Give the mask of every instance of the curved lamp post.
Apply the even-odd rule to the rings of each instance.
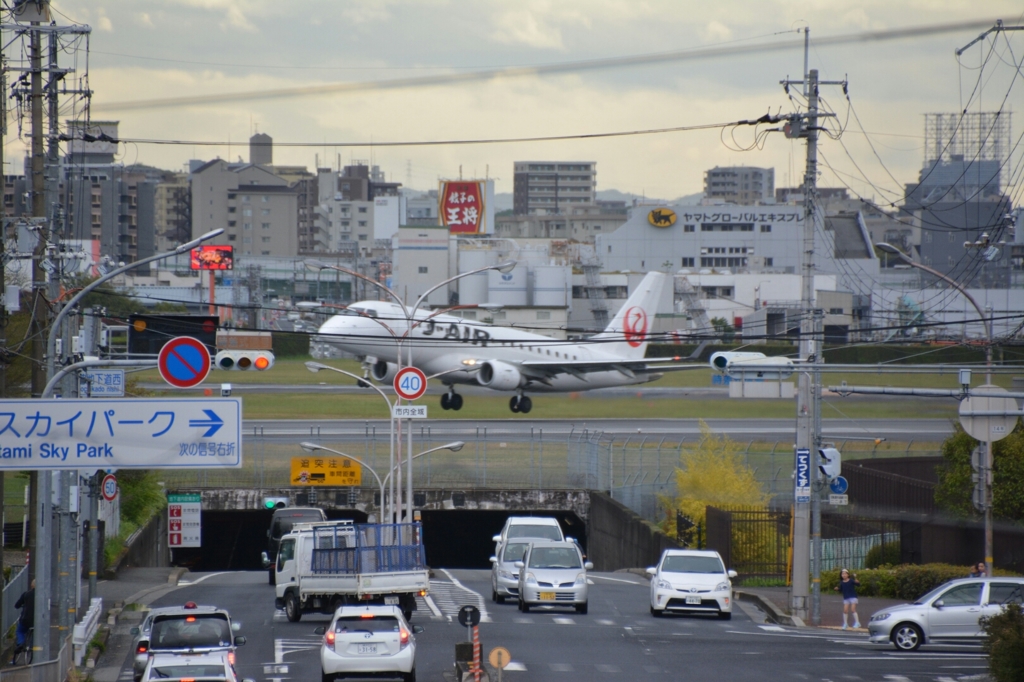
[[[54,319],[48,332],[46,350],[47,374],[48,378],[52,378],[55,370],[55,346],[56,336],[65,318],[78,302],[88,294],[102,284],[123,273],[149,263],[160,260],[189,251],[203,242],[218,236],[225,231],[221,228],[203,234],[199,237],[177,247],[172,251],[157,254],[122,266],[98,278],[83,288],[67,302]]]
[[[329,269],[344,273],[369,283],[388,294],[392,300],[400,306],[406,321],[406,329],[400,337],[384,323],[379,323],[395,337],[398,349],[397,356],[399,370],[402,366],[402,346],[407,337],[411,339],[413,329],[423,322],[444,311],[434,312],[423,320],[416,321],[415,315],[420,306],[432,292],[462,278],[491,270],[505,273],[512,272],[518,261],[512,260],[475,269],[450,277],[428,289],[419,296],[411,308],[407,306],[400,296],[392,289],[370,277],[344,267],[315,260],[304,261],[308,267],[320,270]],[[412,479],[412,460],[411,428],[410,428],[408,442],[408,468],[406,484],[406,503],[411,517],[413,488]],[[412,366],[412,342],[407,345],[407,366]],[[399,500],[399,518],[401,518],[401,500]]]
[[[986,337],[986,385],[992,385],[993,335],[991,318],[983,312],[981,307],[964,286],[947,275],[911,259],[906,253],[889,243],[875,243],[876,248],[888,254],[897,256],[903,263],[926,272],[945,282],[965,297],[975,309],[983,323]],[[985,490],[985,546],[986,568],[988,576],[992,577],[993,531],[991,501],[992,497],[990,473],[993,462],[992,442],[990,432],[986,442],[984,462]]]
[[[385,490],[387,482],[399,467],[393,466],[383,480],[372,467],[359,458],[322,445],[310,442],[302,442],[299,447],[308,452],[325,451],[354,460],[371,472],[378,483],[380,491],[381,509],[383,509],[385,497]],[[456,441],[429,449],[412,456],[413,459],[441,450],[460,451],[466,444],[462,441]]]

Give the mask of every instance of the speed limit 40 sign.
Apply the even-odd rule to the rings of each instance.
[[[398,371],[395,376],[393,383],[394,389],[398,397],[407,400],[415,400],[421,397],[426,391],[427,381],[425,374],[419,369],[415,367],[405,367]]]

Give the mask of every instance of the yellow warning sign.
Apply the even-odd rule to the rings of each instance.
[[[361,486],[361,467],[359,463],[347,457],[311,457],[291,457],[290,485],[295,486],[327,486],[334,487]]]
[[[499,669],[503,669],[510,663],[511,659],[508,649],[501,647],[496,647],[490,651],[488,659],[490,664],[495,668]]]

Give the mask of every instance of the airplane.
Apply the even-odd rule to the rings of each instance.
[[[604,331],[584,340],[569,343],[513,327],[497,326],[448,314],[421,310],[415,312],[412,332],[402,347],[402,365],[407,364],[408,344],[412,342],[412,364],[431,378],[438,377],[449,390],[440,398],[442,409],[461,410],[464,397],[455,391],[455,385],[477,385],[500,391],[515,392],[508,404],[513,413],[529,413],[533,407],[530,393],[576,392],[651,382],[663,376],[663,372],[697,368],[694,364],[678,364],[681,358],[645,358],[651,325],[663,288],[670,279],[665,273],[653,272],[647,274]],[[407,334],[408,324],[401,307],[397,303],[366,300],[349,305],[344,313],[329,318],[319,329],[316,340],[336,347],[362,358],[366,380],[391,383],[398,369],[398,339]],[[704,344],[685,361],[695,361]]]

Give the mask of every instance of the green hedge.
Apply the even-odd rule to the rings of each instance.
[[[858,596],[910,600],[914,600],[938,586],[951,580],[968,577],[971,567],[942,564],[885,566],[874,569],[860,569],[853,571],[861,583],[857,589]],[[839,583],[839,569],[821,572],[821,592],[827,594],[833,592]],[[1002,576],[1012,576],[1016,574],[996,568],[995,575]]]
[[[842,364],[873,364],[896,361],[906,364],[926,364],[937,363],[960,364],[982,364],[986,358],[983,349],[958,345],[942,346],[916,344],[910,345],[852,346],[824,347],[825,363]],[[740,350],[751,352],[760,352],[768,356],[786,355],[795,356],[797,350],[795,345],[790,343],[777,343],[745,345],[725,343],[708,345],[701,354],[701,361],[708,361],[714,352]],[[648,348],[647,357],[659,357],[688,356],[697,348],[696,344],[652,344]],[[1009,347],[1002,350],[1003,361],[1019,360],[1023,354],[1020,348]]]
[[[275,357],[286,357],[309,356],[310,348],[310,335],[297,333],[274,333],[272,336],[272,346]]]

